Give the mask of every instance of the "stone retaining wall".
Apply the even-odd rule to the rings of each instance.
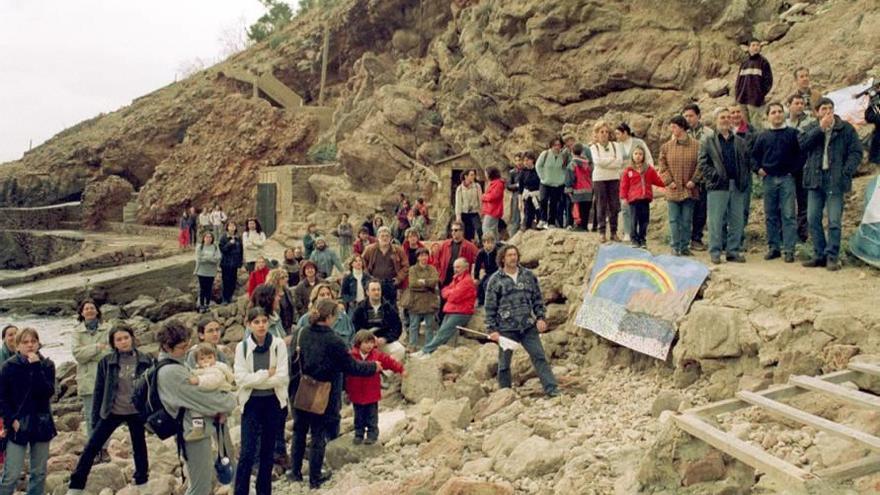
[[[81,202],[72,202],[63,204],[40,207],[8,207],[0,208],[0,229],[21,230],[52,230],[62,228],[62,222],[81,222]]]

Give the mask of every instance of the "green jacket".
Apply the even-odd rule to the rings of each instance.
[[[80,323],[74,330],[72,340],[72,354],[77,364],[76,377],[78,396],[93,396],[98,365],[101,359],[110,352],[108,340],[111,327],[109,323],[101,321],[95,333],[90,333],[86,328],[84,323]],[[101,348],[101,344],[108,346],[105,350]]]
[[[562,153],[555,154],[550,150],[543,150],[539,157],[535,167],[542,185],[555,187],[565,185],[566,169]]]

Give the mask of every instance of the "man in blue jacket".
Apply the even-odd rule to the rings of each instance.
[[[828,270],[835,271],[840,269],[839,256],[842,217],[844,201],[843,195],[851,191],[853,176],[862,159],[862,146],[854,127],[834,114],[834,102],[828,98],[821,98],[816,104],[818,120],[797,137],[802,152],[806,154],[803,177],[804,186],[808,191],[808,221],[814,249],[814,258],[802,264],[807,267],[827,266]],[[827,206],[828,230],[827,237],[822,225],[823,213]]]

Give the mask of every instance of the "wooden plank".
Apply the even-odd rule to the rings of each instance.
[[[802,388],[812,391],[822,393],[847,403],[862,407],[880,410],[880,397],[862,392],[849,389],[823,380],[818,378],[798,375],[794,375],[789,378],[790,383]]]
[[[439,165],[461,158],[470,155],[470,151],[465,151],[460,153],[449,156],[434,162],[433,165]]]
[[[863,458],[836,466],[828,468],[815,472],[814,474],[824,480],[835,481],[854,479],[872,474],[880,470],[880,455],[870,455]]]
[[[737,393],[737,397],[753,405],[766,409],[771,413],[824,431],[828,433],[860,444],[874,451],[880,451],[880,438],[862,431],[843,425],[834,422],[819,416],[808,413],[783,403],[772,400],[752,392],[742,391]]]
[[[816,476],[769,454],[763,450],[739,439],[706,423],[697,416],[690,414],[681,414],[671,417],[681,429],[717,449],[766,474],[786,483],[791,483],[802,488],[807,482],[816,480]]]
[[[720,414],[730,413],[749,406],[749,404],[738,399],[729,399],[686,410],[685,413],[694,414],[705,417],[713,417]],[[807,392],[807,391],[794,385],[779,385],[756,393],[769,399],[778,400],[784,400]],[[840,383],[853,380],[858,376],[858,372],[850,370],[844,370],[822,375],[819,379],[831,383]]]
[[[876,377],[880,377],[880,366],[875,364],[863,363],[852,363],[852,362],[848,364],[848,369]]]

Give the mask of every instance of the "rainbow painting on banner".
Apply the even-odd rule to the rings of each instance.
[[[686,313],[709,273],[708,268],[701,263],[687,258],[662,255],[654,256],[647,251],[618,244],[601,246],[592,269],[583,302],[576,317],[576,324],[614,342],[658,359],[665,360],[675,336],[676,330],[673,322]]]

